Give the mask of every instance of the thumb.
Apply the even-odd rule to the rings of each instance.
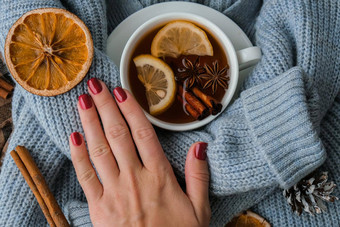
[[[199,221],[203,226],[208,225],[210,219],[211,213],[209,202],[209,172],[207,163],[206,158],[207,157],[206,150],[208,144],[203,142],[197,142],[191,146],[187,155],[185,166],[186,192],[193,205],[196,214]]]

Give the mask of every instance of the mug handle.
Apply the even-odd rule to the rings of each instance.
[[[252,46],[254,47],[250,47],[243,49],[239,50],[236,52],[238,60],[239,68],[240,71],[244,69],[248,68],[254,65],[260,60],[262,55],[261,52],[260,48],[256,46]]]

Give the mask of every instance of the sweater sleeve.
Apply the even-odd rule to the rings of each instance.
[[[266,161],[279,184],[284,188],[288,188],[295,184],[300,179],[308,174],[323,163],[326,157],[325,150],[317,132],[313,124],[308,106],[307,94],[304,75],[301,69],[294,68],[269,82],[254,87],[245,91],[241,96],[245,112],[245,116],[257,147]]]
[[[211,176],[211,193],[218,195],[227,195],[254,190],[270,186],[274,187],[279,185],[283,188],[289,188],[303,177],[322,164],[327,156],[317,132],[312,124],[307,103],[305,85],[305,76],[300,68],[296,67],[267,82],[253,87],[244,91],[239,99],[220,116],[208,126],[194,132],[170,133],[163,131],[159,132],[161,142],[179,175],[184,171],[184,166],[177,160],[185,157],[185,152],[191,144],[198,140],[209,141],[208,152],[209,164]]]

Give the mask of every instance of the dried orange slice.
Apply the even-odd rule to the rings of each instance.
[[[175,21],[169,23],[162,28],[158,32],[154,38],[151,45],[151,52],[153,56],[160,57],[172,57],[176,58],[182,55],[192,55],[205,56],[203,55],[213,56],[213,48],[205,32],[200,28],[194,24],[190,22],[184,21]]]
[[[263,218],[257,214],[250,211],[246,211],[233,218],[225,227],[270,227],[270,224]]]
[[[43,8],[28,12],[16,21],[9,31],[6,39],[5,48],[5,57],[8,68],[14,78],[20,85],[31,93],[43,96],[52,96],[64,93],[76,86],[85,76],[91,64],[93,56],[93,44],[90,32],[84,23],[75,15],[63,9],[51,8]]]
[[[162,113],[168,109],[173,103],[175,99],[176,89],[176,84],[173,71],[166,63],[159,59],[151,55],[139,55],[133,59],[136,66],[138,75],[138,79],[142,82],[145,88],[146,92],[146,97],[148,102],[150,114],[153,115],[157,115]]]

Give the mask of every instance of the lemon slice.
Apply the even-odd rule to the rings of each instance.
[[[153,56],[160,57],[172,57],[176,58],[182,55],[192,55],[205,56],[203,55],[213,56],[213,48],[205,32],[200,28],[192,23],[184,21],[175,21],[169,23],[162,28],[156,35],[153,40],[151,46],[151,52]]]
[[[134,62],[137,68],[138,78],[143,84],[146,90],[146,96],[149,107],[150,115],[157,115],[162,113],[168,109],[171,106],[175,99],[176,89],[176,85],[174,75],[172,70],[166,63],[159,59],[151,55],[139,55],[133,59]]]

